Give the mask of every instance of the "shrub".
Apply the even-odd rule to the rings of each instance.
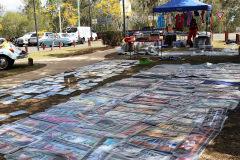
[[[103,32],[102,35],[102,41],[104,45],[116,46],[121,45],[123,40],[123,36],[121,31],[105,31],[107,32]]]

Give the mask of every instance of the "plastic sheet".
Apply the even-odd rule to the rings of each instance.
[[[53,106],[45,111],[0,127],[0,153],[7,154],[8,158],[21,155],[14,151],[26,146],[27,148],[21,151],[23,156],[26,155],[38,157],[66,159],[116,159],[129,160],[138,159],[142,160],[147,159],[166,159],[177,160],[183,158],[194,160],[202,153],[204,149],[215,137],[221,130],[228,115],[231,110],[235,110],[239,104],[239,64],[227,63],[216,64],[206,63],[198,65],[192,65],[187,63],[180,65],[172,65],[167,64],[155,66],[149,70],[142,72],[136,75],[143,78],[129,78],[108,84],[87,94],[83,94],[73,97],[69,101]],[[88,82],[93,82],[92,75],[104,76],[100,80],[112,76],[130,68],[134,65],[138,64],[138,61],[118,60],[114,61],[105,61],[56,75],[47,77],[34,81],[30,81],[22,85],[0,90],[1,101],[6,101],[18,98],[26,93],[42,94],[50,96],[62,91],[70,90],[61,84],[64,75],[89,76]],[[69,89],[71,90],[82,88],[79,86]],[[85,76],[79,81],[84,81]],[[30,147],[36,150],[29,150]],[[174,76],[179,78],[171,78]],[[213,78],[217,80],[213,82]]]

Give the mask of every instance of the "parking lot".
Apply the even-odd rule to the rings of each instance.
[[[102,41],[100,40],[98,41],[91,42],[91,46],[102,46]],[[37,46],[28,46],[28,52],[36,52],[37,50]],[[86,42],[83,44],[77,44],[76,47],[84,47],[88,46],[88,43]],[[44,49],[47,50],[51,50],[51,47],[48,46]],[[67,46],[67,45],[62,48],[74,47],[73,45],[71,46]],[[23,47],[19,47],[22,49],[20,50],[25,50],[25,45]],[[39,48],[40,51],[43,50],[43,49],[40,45]],[[58,46],[54,46],[55,49],[60,47]]]

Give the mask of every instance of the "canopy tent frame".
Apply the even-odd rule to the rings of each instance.
[[[212,11],[212,6],[195,0],[171,0],[171,1],[167,3],[160,6],[156,7],[153,8],[153,25],[154,23],[154,13],[158,13],[173,12],[177,12],[192,11],[196,11],[200,10],[205,11]],[[207,22],[206,24],[206,37],[207,35]],[[209,19],[206,19],[206,23],[207,21]]]

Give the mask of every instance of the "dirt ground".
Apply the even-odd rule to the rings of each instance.
[[[184,61],[158,61],[158,57],[151,56],[151,63],[148,65],[138,65],[127,71],[125,71],[120,75],[113,77],[107,79],[100,83],[96,86],[90,89],[83,91],[76,91],[69,95],[65,96],[59,95],[55,95],[50,97],[43,100],[30,99],[23,101],[19,101],[9,105],[0,104],[0,113],[2,114],[9,113],[20,110],[26,110],[28,113],[13,117],[6,120],[0,122],[0,125],[9,123],[26,117],[35,113],[41,112],[49,108],[54,105],[65,102],[70,99],[70,97],[76,96],[82,93],[87,93],[91,91],[108,83],[116,81],[124,78],[128,78],[137,73],[141,70],[146,70],[156,65],[163,64],[181,64],[185,63],[196,64],[201,64],[206,62],[215,63],[224,63],[229,62],[236,63],[240,63],[240,56],[180,56],[186,60]],[[224,127],[220,133],[211,143],[205,150],[199,159],[200,160],[240,160],[240,142],[240,109],[235,112],[231,112],[228,119],[226,121]],[[116,52],[105,57],[106,60],[117,59],[130,59],[130,56],[118,56]],[[4,159],[3,155],[0,155],[0,160]],[[132,59],[136,59],[140,57],[133,56]],[[69,88],[74,87],[73,83]],[[93,76],[88,78],[94,78]],[[150,57],[148,56],[142,56],[145,57]]]

